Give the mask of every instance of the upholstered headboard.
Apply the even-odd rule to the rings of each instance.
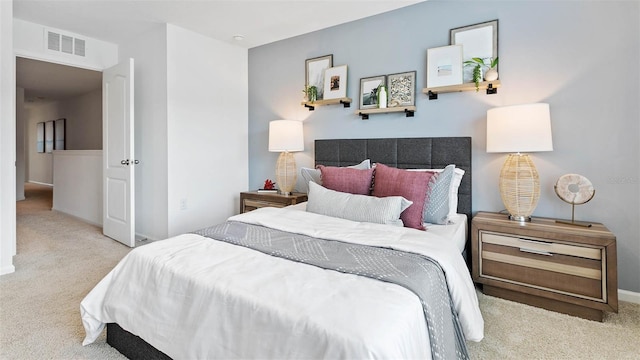
[[[472,217],[472,198],[471,137],[441,137],[439,138],[393,138],[371,139],[341,139],[315,140],[315,165],[338,166],[348,166],[360,163],[363,159],[370,159],[372,163],[380,163],[399,168],[429,168],[434,169],[443,168],[449,164],[454,164],[465,171],[459,190],[458,201],[458,212],[466,214],[469,222]]]

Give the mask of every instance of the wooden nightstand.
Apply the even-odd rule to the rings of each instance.
[[[240,197],[240,212],[243,213],[263,207],[283,207],[296,204],[307,201],[307,194],[301,193],[292,193],[292,195],[285,196],[278,193],[263,193],[256,191],[250,191],[248,192],[241,192]]]
[[[480,212],[472,219],[472,275],[475,282],[483,284],[483,293],[592,320],[602,321],[604,311],[618,311],[616,237],[603,224],[593,223],[591,228],[556,223],[554,219],[542,218],[533,218],[532,222],[522,223],[509,220],[506,214]]]

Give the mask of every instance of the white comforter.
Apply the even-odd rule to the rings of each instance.
[[[100,334],[106,323],[115,322],[173,358],[430,358],[429,339],[422,308],[417,296],[403,287],[362,277],[326,270],[273,257],[248,249],[192,234],[186,234],[133,249],[81,302],[81,314],[86,333],[84,345],[92,343]],[[461,255],[449,241],[427,232],[375,224],[353,222],[292,209],[262,208],[229,219],[317,237],[377,246],[386,246],[427,255],[438,261],[446,273],[447,281],[467,340],[481,341],[484,326],[473,284]]]

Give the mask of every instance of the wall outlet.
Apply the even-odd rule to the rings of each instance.
[[[180,198],[180,210],[185,211],[183,210],[187,210],[188,206],[187,205],[187,200],[186,198],[182,198],[181,200]]]

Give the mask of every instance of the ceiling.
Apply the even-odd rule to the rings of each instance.
[[[170,23],[227,43],[246,48],[251,48],[411,5],[426,0],[352,0],[348,1],[334,0],[298,0],[282,1],[260,0],[198,0],[73,0],[69,1],[49,0],[14,0],[14,17],[46,26],[117,44],[124,43],[129,39],[143,33],[160,24]],[[19,58],[16,67],[17,86],[25,88],[25,99],[29,102],[43,102],[62,99],[83,94],[101,86],[101,73],[55,64]],[[237,35],[242,36],[242,40],[233,39]]]
[[[170,23],[219,40],[250,48],[378,14],[421,2],[426,0],[297,0],[283,1],[261,0],[198,0],[81,0],[70,1],[48,0],[14,0],[14,17],[47,26],[118,44],[148,30],[157,24]],[[245,38],[240,41],[234,40],[234,35],[241,35]]]

